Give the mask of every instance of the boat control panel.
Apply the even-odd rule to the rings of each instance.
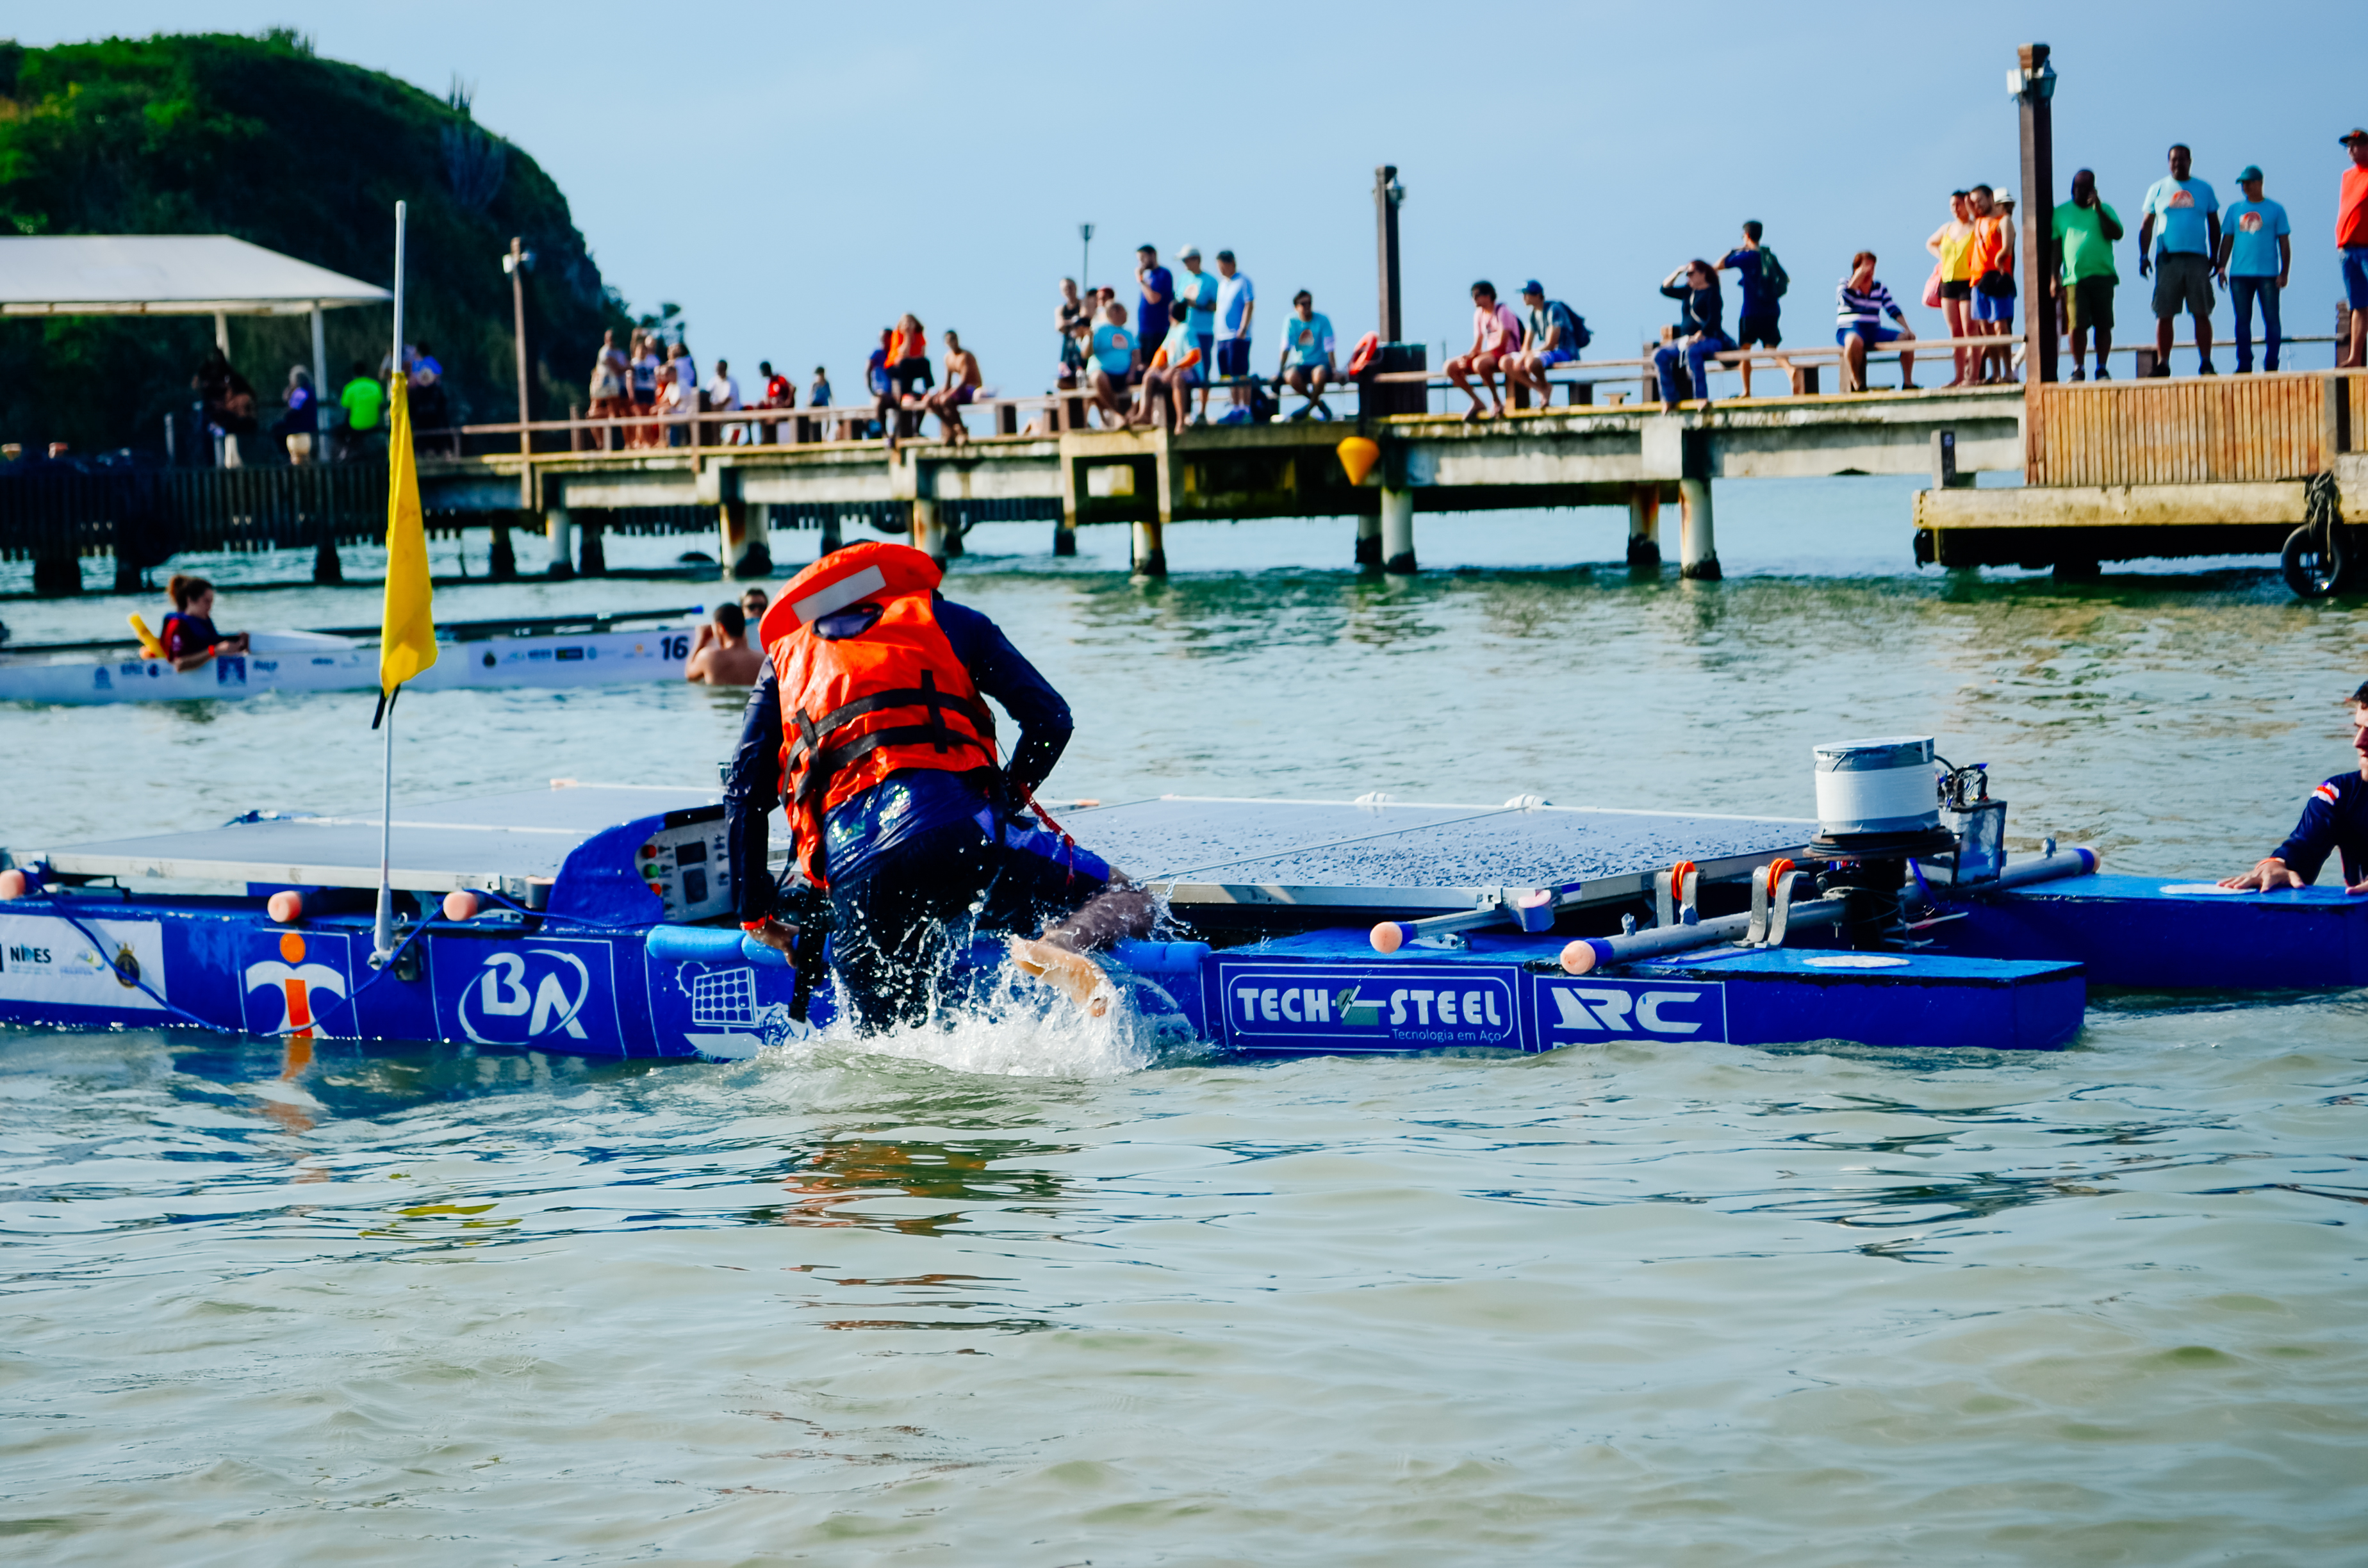
[[[725,914],[734,907],[722,809],[717,807],[712,818],[658,828],[640,846],[636,858],[640,877],[665,907],[664,920],[670,923],[696,921]]]

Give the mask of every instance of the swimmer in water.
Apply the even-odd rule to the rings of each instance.
[[[217,631],[211,618],[215,600],[215,588],[202,577],[176,574],[168,582],[168,592],[176,608],[166,616],[158,641],[176,671],[193,670],[221,653],[245,653],[249,641],[246,633],[225,636]]]
[[[2219,886],[2235,890],[2270,892],[2312,885],[2331,853],[2339,854],[2346,892],[2368,895],[2368,684],[2362,685],[2351,697],[2351,742],[2359,766],[2325,780],[2312,790],[2296,827],[2283,845],[2246,873],[2224,880]]]
[[[683,669],[686,681],[712,686],[752,686],[763,668],[763,656],[749,644],[746,635],[746,618],[740,604],[728,602],[716,606],[710,623],[700,628]]]

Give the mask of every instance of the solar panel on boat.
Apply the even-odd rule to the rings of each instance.
[[[1258,801],[1167,797],[1076,812],[1066,824],[1080,841],[1138,880],[1175,886],[1175,903],[1462,908],[1484,888],[1584,882],[1605,896],[1624,896],[1648,885],[1652,873],[1685,858],[1714,876],[1801,847],[1816,825],[1810,821],[1577,808]]]

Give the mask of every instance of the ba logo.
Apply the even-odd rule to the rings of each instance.
[[[459,994],[457,1014],[462,1031],[474,1042],[495,1044],[522,1044],[537,1040],[587,1041],[586,1011],[595,999],[592,971],[579,953],[557,947],[537,947],[492,952]]]
[[[1585,980],[1539,979],[1538,1012],[1547,1040],[1555,1044],[1572,1043],[1574,1037],[1594,1040],[1658,1037],[1723,1041],[1727,1038],[1723,986],[1588,978]]]
[[[324,994],[341,1002],[348,995],[346,976],[339,969],[316,961],[307,961],[307,939],[299,932],[287,931],[278,938],[281,959],[250,964],[244,974],[246,992],[267,990],[276,993],[280,1007],[278,1024],[267,1023],[268,1014],[258,1017],[250,1009],[249,1024],[255,1032],[310,1039],[315,1032],[315,997]]]

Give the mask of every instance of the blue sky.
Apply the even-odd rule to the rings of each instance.
[[[1420,6],[1402,3],[894,5],[406,4],[298,7],[279,0],[92,0],[54,10],[60,28],[17,23],[19,41],[297,25],[324,54],[385,70],[440,95],[455,74],[475,84],[478,119],[523,147],[558,179],[606,277],[639,310],[680,301],[697,356],[851,374],[881,327],[904,309],[962,332],[994,385],[1020,393],[1050,386],[1055,280],[1078,267],[1077,222],[1095,222],[1094,279],[1131,286],[1132,246],[1235,248],[1272,315],[1304,285],[1349,342],[1375,324],[1372,170],[1401,167],[1407,334],[1434,345],[1467,335],[1470,280],[1541,278],[1590,320],[1600,358],[1624,356],[1668,316],[1654,288],[1674,265],[1731,245],[1741,220],[1759,217],[1794,279],[1785,326],[1794,340],[1828,337],[1830,282],[1862,244],[1903,300],[1919,292],[1930,264],[1921,248],[1957,185],[2019,186],[2015,118],[2004,84],[2016,43],[2037,37],[2055,47],[2058,187],[2085,164],[2130,223],[2172,140],[2194,146],[2199,174],[2232,200],[2236,170],[2258,161],[2297,231],[2288,331],[2327,333],[2338,289],[2331,235],[2341,131],[2368,119],[2356,9],[2302,0],[2260,21],[2228,5],[1723,6]],[[2123,244],[2123,336],[2146,324],[2131,244]],[[2332,363],[2325,347],[2297,352],[2301,367]],[[1939,331],[1938,313],[1910,307],[1919,331]]]

